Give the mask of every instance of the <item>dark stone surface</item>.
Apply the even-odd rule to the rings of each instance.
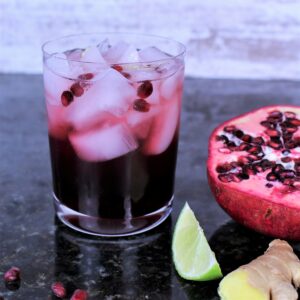
[[[69,294],[77,287],[89,290],[90,299],[205,299],[209,300],[218,299],[217,292],[218,282],[201,283],[184,281],[178,277],[173,267],[170,246],[173,227],[179,212],[186,200],[190,203],[201,223],[219,260],[224,274],[262,253],[270,239],[250,231],[236,224],[218,207],[211,194],[207,185],[205,164],[207,153],[207,141],[210,133],[217,124],[240,113],[265,105],[277,103],[300,103],[300,86],[298,82],[272,81],[251,81],[187,79],[185,84],[184,105],[177,173],[176,196],[172,217],[156,229],[148,233],[129,238],[117,239],[90,238],[73,232],[55,220],[50,193],[51,189],[51,180],[42,83],[41,76],[15,75],[0,75],[0,208],[0,277],[12,264],[22,268],[22,280],[20,289],[16,291],[9,291],[0,280],[0,293],[7,299],[15,300],[24,299],[56,299],[51,295],[50,286],[53,281],[60,280],[67,284]],[[296,250],[300,250],[299,244],[294,244]]]

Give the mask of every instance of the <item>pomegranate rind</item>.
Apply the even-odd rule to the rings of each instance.
[[[219,181],[216,167],[220,161],[226,162],[230,161],[230,155],[217,152],[216,141],[216,137],[222,132],[224,127],[230,125],[243,124],[242,129],[247,133],[247,121],[253,128],[258,117],[269,112],[277,110],[282,111],[294,111],[300,118],[300,107],[294,106],[279,105],[264,107],[236,117],[225,122],[218,126],[212,133],[209,140],[209,151],[207,163],[207,169],[208,181],[212,192],[220,206],[236,221],[247,227],[264,234],[280,238],[296,240],[300,240],[300,189],[295,189],[291,191],[280,183],[276,184],[272,189],[265,187],[267,181],[261,179],[256,176],[250,176],[250,179],[238,183],[234,182],[227,183]],[[297,148],[293,154],[297,158]],[[294,136],[300,136],[299,131]],[[261,132],[265,131],[261,125]],[[298,157],[300,159],[300,151]],[[258,121],[257,125],[260,126]]]

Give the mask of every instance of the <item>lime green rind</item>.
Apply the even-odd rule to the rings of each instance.
[[[173,259],[176,270],[181,277],[188,280],[201,281],[205,281],[217,279],[223,277],[221,270],[214,253],[211,249],[205,237],[204,233],[188,203],[185,204],[176,223],[173,238],[172,245]],[[197,266],[193,263],[197,261]],[[189,248],[185,246],[189,244]]]

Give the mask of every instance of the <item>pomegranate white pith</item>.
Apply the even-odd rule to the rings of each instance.
[[[300,129],[298,129],[300,122],[300,107],[288,106],[271,106],[262,108],[227,121],[214,130],[210,138],[209,147],[209,155],[207,165],[209,182],[212,190],[219,204],[237,221],[247,226],[263,233],[283,238],[300,239]],[[268,127],[267,120],[272,120],[272,114],[277,115],[273,112],[281,112],[283,118],[279,118]],[[249,143],[243,141],[248,134],[251,138]],[[255,138],[261,144],[252,142]],[[243,132],[236,134],[238,129]],[[299,125],[290,125],[291,122]],[[231,131],[230,125],[235,129]]]

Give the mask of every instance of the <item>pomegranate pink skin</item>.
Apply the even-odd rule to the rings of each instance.
[[[252,192],[248,192],[240,188],[239,183],[223,183],[218,179],[218,175],[214,168],[214,157],[212,149],[214,145],[217,134],[221,129],[230,124],[234,124],[236,120],[244,117],[251,113],[255,113],[262,109],[276,110],[281,108],[293,110],[297,109],[299,111],[300,107],[292,106],[269,106],[244,114],[225,122],[217,127],[212,133],[209,140],[209,153],[207,163],[207,170],[208,180],[211,190],[220,206],[236,221],[241,224],[258,232],[274,237],[295,240],[300,240],[300,191],[295,191],[295,198],[299,198],[299,203],[291,203],[291,201],[286,201],[289,203],[284,203],[284,200],[280,201],[276,200],[269,195],[263,196],[260,191],[257,195],[255,188],[258,189],[261,187],[253,187]],[[244,181],[244,186],[248,181]]]

